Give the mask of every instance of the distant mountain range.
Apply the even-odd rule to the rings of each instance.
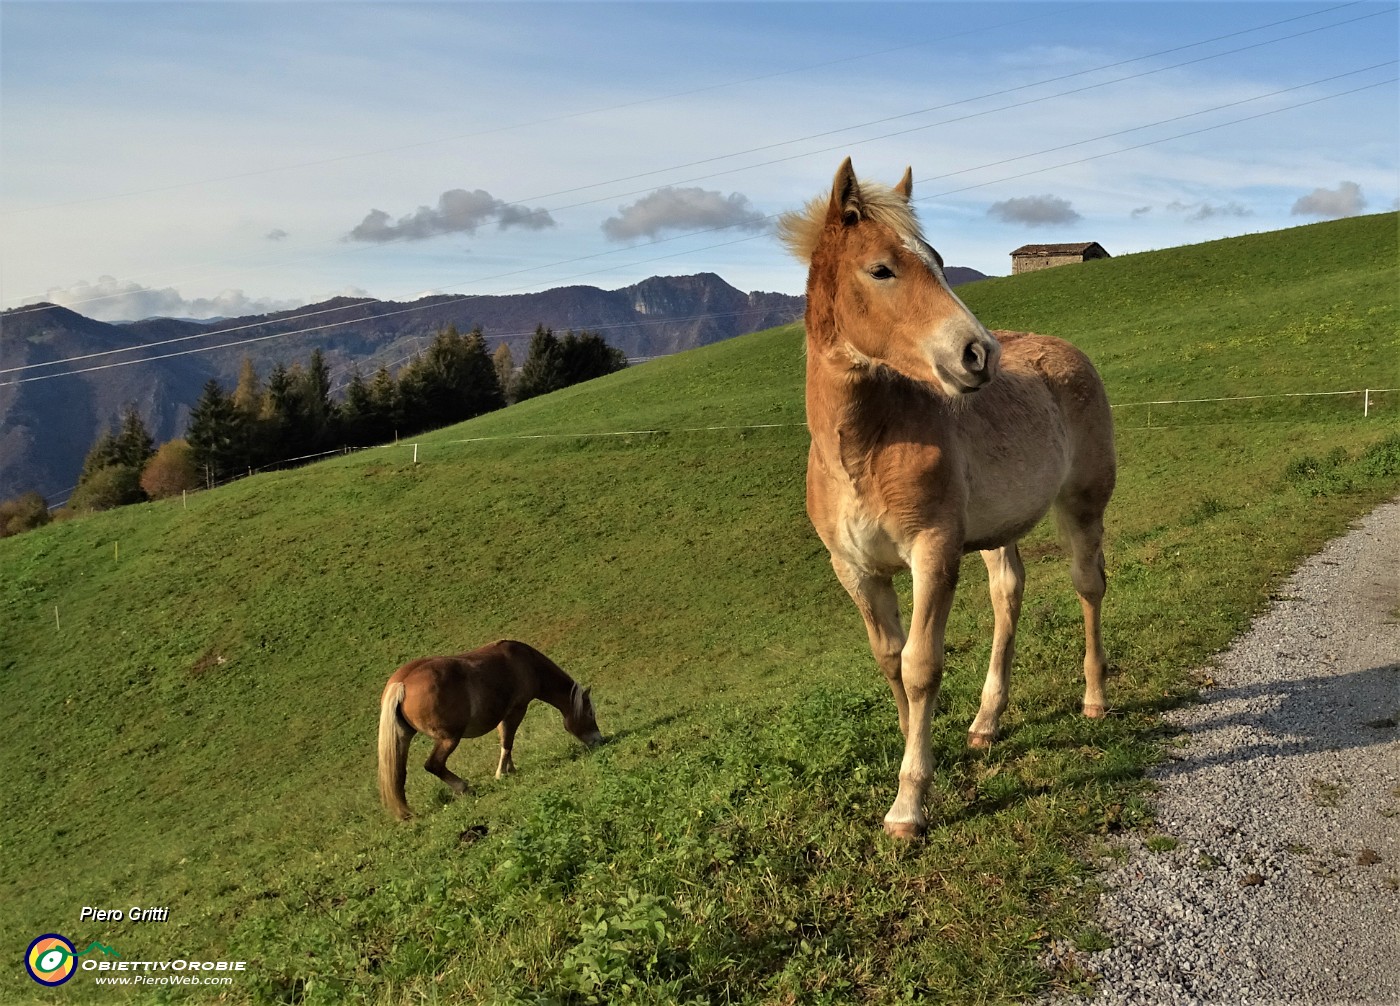
[[[613,292],[582,285],[508,296],[435,296],[408,303],[342,297],[281,313],[205,322],[164,318],[114,324],[98,322],[56,305],[30,305],[0,314],[0,369],[28,368],[0,375],[0,383],[68,369],[35,365],[89,356],[68,366],[75,370],[144,357],[147,362],[0,387],[0,500],[34,489],[52,504],[65,500],[76,480],[86,451],[129,403],[136,403],[157,443],[183,434],[192,405],[211,376],[232,390],[243,358],[250,357],[263,377],[277,364],[305,361],[320,346],[332,370],[333,386],[343,385],[356,363],[367,378],[382,364],[394,370],[427,345],[433,334],[452,324],[464,332],[481,325],[492,349],[505,341],[518,364],[524,360],[535,326],[598,332],[634,360],[665,355],[801,319],[805,299],[785,294],[739,291],[714,274],[653,278]],[[984,277],[975,270],[951,267],[947,271],[953,285]],[[153,343],[166,343],[134,354],[116,350]],[[175,355],[210,346],[223,347],[193,354]]]

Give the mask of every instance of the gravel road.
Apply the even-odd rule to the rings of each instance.
[[[1400,664],[1400,505],[1400,499],[1382,506],[1306,563],[1281,587],[1271,608],[1204,673],[1215,682],[1202,691],[1202,703],[1171,712],[1166,719],[1184,733],[1153,775],[1159,787],[1154,831],[1126,838],[1103,878],[1109,889],[1099,902],[1100,925],[1115,946],[1099,952],[1075,954],[1081,967],[1100,975],[1093,998],[1062,1003],[1126,1004],[1269,1004],[1400,1004]],[[1052,956],[1076,951],[1058,946]]]

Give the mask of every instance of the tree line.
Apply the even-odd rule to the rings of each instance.
[[[625,368],[626,356],[596,333],[568,331],[562,338],[541,324],[533,335],[525,363],[517,370],[509,347],[503,343],[491,355],[480,327],[464,335],[453,326],[435,334],[430,345],[393,374],[382,364],[368,379],[355,365],[340,398],[334,398],[329,368],[319,347],[304,364],[276,365],[264,380],[247,357],[231,392],[211,378],[191,412],[185,436],[156,447],[135,405],[128,406],[116,426],[99,437],[86,456],[79,482],[65,509],[69,512],[101,510],[211,486],[262,468],[303,463],[334,449],[374,446],[460,421]],[[39,494],[28,493],[0,503],[0,537],[47,523],[51,514]]]

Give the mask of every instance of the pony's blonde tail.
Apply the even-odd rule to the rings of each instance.
[[[405,685],[401,681],[388,684],[382,694],[378,734],[378,783],[381,800],[385,807],[399,819],[406,820],[411,816],[405,797],[406,767],[410,741],[414,732],[402,719],[399,712],[405,693]]]

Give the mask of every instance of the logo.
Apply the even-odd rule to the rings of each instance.
[[[32,941],[26,953],[25,964],[29,976],[37,983],[51,987],[61,985],[70,979],[76,971],[76,953],[71,942],[59,934],[45,934]]]

